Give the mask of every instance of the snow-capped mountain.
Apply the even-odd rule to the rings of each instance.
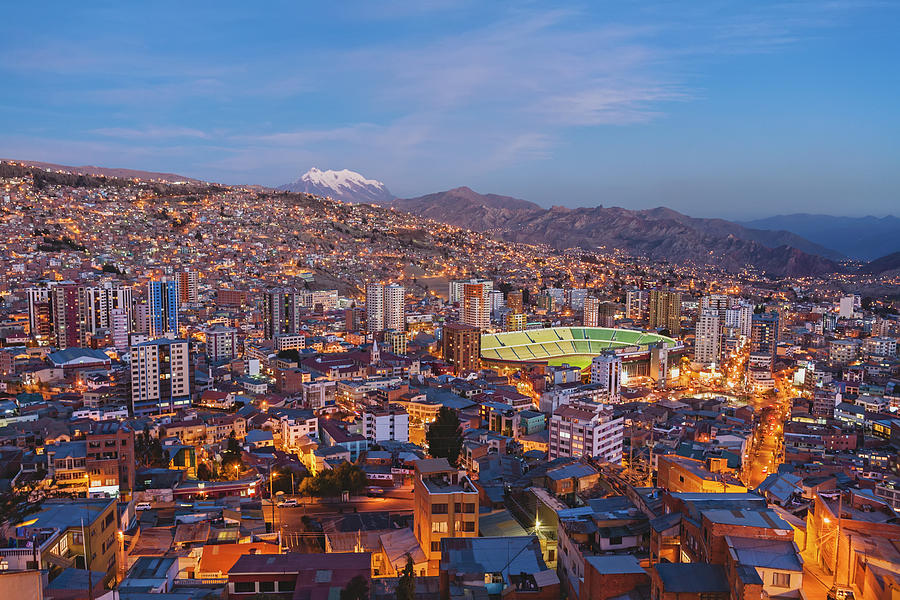
[[[308,193],[319,196],[328,197],[343,201],[362,203],[381,203],[393,201],[394,197],[388,190],[382,182],[366,178],[360,174],[346,169],[337,171],[333,170],[323,170],[313,167],[294,182],[278,187],[279,190]]]

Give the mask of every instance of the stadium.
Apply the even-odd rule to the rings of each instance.
[[[555,365],[568,364],[589,372],[592,359],[606,351],[613,350],[622,358],[624,372],[630,377],[647,377],[658,380],[662,371],[663,379],[678,375],[669,370],[669,366],[676,367],[678,361],[672,360],[683,352],[683,345],[672,338],[653,333],[624,329],[593,327],[555,327],[549,328],[481,335],[481,357],[483,366],[505,371],[543,365]]]

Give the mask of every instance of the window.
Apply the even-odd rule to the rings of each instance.
[[[447,533],[448,529],[448,523],[445,521],[433,521],[432,524],[432,533]]]
[[[256,591],[255,587],[255,582],[234,582],[234,593],[253,593]]]
[[[474,532],[475,530],[475,522],[473,521],[466,521],[462,523],[462,531],[465,532]]]
[[[609,538],[610,545],[621,545],[624,539],[620,536],[613,536]]]
[[[432,504],[432,514],[448,514],[448,504]]]
[[[474,514],[475,512],[475,504],[473,503],[466,503],[464,506],[464,512],[468,514]]]
[[[462,512],[461,503],[458,502],[454,504],[454,511],[455,513],[459,513]]]
[[[275,581],[260,581],[259,584],[259,590],[261,593],[268,592],[275,592]]]
[[[295,590],[295,580],[290,580],[288,581],[282,581],[278,582],[278,592],[291,592]]]
[[[431,543],[431,551],[434,552],[439,552],[440,550],[440,543],[441,542],[437,541]]]
[[[773,577],[772,585],[778,587],[790,587],[791,583],[791,577],[790,573],[782,573],[774,572]]]

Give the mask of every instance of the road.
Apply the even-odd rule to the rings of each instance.
[[[302,520],[304,516],[321,515],[331,515],[357,512],[361,513],[370,512],[377,512],[410,513],[413,509],[413,494],[412,487],[402,487],[385,490],[384,495],[379,497],[351,497],[349,502],[331,501],[295,496],[286,496],[281,499],[296,498],[301,505],[294,507],[275,507],[275,528],[281,528],[286,532],[301,531],[306,531]],[[265,498],[262,502],[264,517],[267,523],[272,523],[272,508],[269,500]]]

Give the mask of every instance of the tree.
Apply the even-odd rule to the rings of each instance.
[[[235,471],[239,472],[243,470],[242,451],[239,443],[233,430],[229,436],[226,449],[222,454],[222,463],[223,471],[226,475]]]
[[[340,600],[369,600],[369,585],[367,579],[361,575],[357,575],[350,580],[345,588],[340,593]]]
[[[414,600],[415,596],[415,579],[414,566],[411,555],[407,554],[407,562],[399,577],[396,592],[396,600]]]
[[[430,426],[426,434],[430,456],[437,458],[447,458],[451,465],[456,466],[462,447],[462,436],[459,419],[454,411],[447,407],[441,407],[435,420]]]
[[[197,468],[197,478],[202,481],[209,481],[213,479],[213,475],[211,470],[209,466],[205,462],[201,462]]]

